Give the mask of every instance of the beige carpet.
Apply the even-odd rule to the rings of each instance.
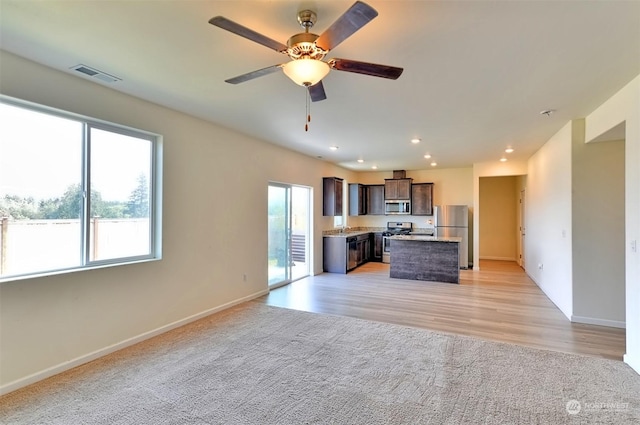
[[[382,323],[282,309],[250,302],[207,318],[1,398],[0,403],[0,423],[13,424],[314,424],[553,424],[569,423],[640,424],[640,377],[622,362],[546,351]]]

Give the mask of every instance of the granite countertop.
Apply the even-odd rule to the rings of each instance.
[[[348,229],[344,231],[337,230],[331,230],[323,231],[323,237],[350,237],[355,236],[372,233],[383,232],[387,229],[386,228],[372,227],[356,227],[358,228]]]
[[[397,235],[395,236],[391,236],[390,239],[395,240],[401,240],[420,241],[443,242],[458,243],[462,242],[462,237],[441,237],[422,235]]]
[[[387,227],[355,227],[357,228],[346,229],[344,232],[338,229],[328,230],[323,231],[323,237],[348,237],[361,235],[371,233],[379,233],[387,231]],[[434,229],[432,228],[414,228],[409,236],[422,237],[433,237]]]
[[[344,238],[349,237],[367,234],[373,233],[372,231],[356,230],[349,230],[341,233],[339,232],[327,234],[323,234],[323,237],[338,237],[336,238],[342,237]]]

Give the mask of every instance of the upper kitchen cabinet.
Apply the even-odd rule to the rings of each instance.
[[[401,179],[385,179],[385,200],[411,200],[411,193],[412,179],[408,178]]]
[[[368,215],[385,215],[385,185],[365,185],[366,191],[366,207]]]
[[[364,185],[356,183],[349,183],[349,215],[352,216],[364,215],[367,214],[366,195],[366,189]]]
[[[411,215],[424,215],[429,216],[433,215],[433,183],[418,183],[416,184],[412,184],[411,188],[412,194]]]
[[[323,180],[323,216],[341,216],[343,213],[343,179],[335,177],[325,177]]]

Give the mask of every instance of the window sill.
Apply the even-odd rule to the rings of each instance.
[[[12,276],[0,277],[0,284],[26,280],[30,279],[34,279],[54,276],[85,271],[117,267],[158,261],[163,260],[161,256],[156,258],[148,258],[125,261],[114,263],[108,263],[64,269],[52,271],[46,271]]]

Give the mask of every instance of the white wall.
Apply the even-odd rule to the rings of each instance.
[[[571,226],[572,219],[571,198],[571,167],[572,125],[571,121],[560,130],[537,152],[529,160],[527,181],[525,221],[527,228],[525,239],[525,260],[527,273],[566,316],[570,319],[573,311],[572,296],[572,259]]]
[[[640,76],[638,76],[584,119],[570,122],[547,142],[529,161],[526,194],[526,211],[527,231],[525,251],[528,273],[555,304],[569,317],[580,320],[588,318],[615,325],[621,309],[618,295],[606,294],[607,289],[599,286],[605,278],[601,275],[586,278],[581,271],[574,273],[572,267],[583,267],[585,262],[598,255],[589,248],[575,244],[616,243],[615,239],[602,233],[586,238],[584,233],[573,235],[573,229],[582,232],[594,218],[591,210],[584,214],[586,182],[575,182],[576,198],[572,192],[572,178],[583,178],[585,173],[596,172],[588,169],[596,166],[610,169],[613,165],[600,164],[591,158],[581,143],[601,140],[601,136],[624,123],[624,269],[626,342],[625,362],[640,373],[640,256],[638,243],[640,239]],[[615,277],[614,289],[619,290],[621,284],[619,278]],[[600,187],[600,190],[619,191],[619,187],[614,188]],[[602,209],[598,214],[598,219],[609,214]],[[613,155],[620,155],[619,148],[613,148]],[[544,265],[543,271],[537,268],[538,263]],[[574,175],[573,166],[579,167]],[[615,268],[613,259],[609,264]]]
[[[573,310],[572,321],[609,326],[624,327],[625,317],[625,229],[624,140],[593,143],[584,143],[584,120],[576,120],[574,127],[575,134],[572,151],[573,267]]]
[[[164,138],[163,260],[154,262],[98,269],[0,284],[0,392],[11,390],[118,348],[141,337],[177,323],[265,293],[267,288],[267,187],[270,180],[314,187],[314,273],[322,271],[322,229],[332,227],[332,218],[322,216],[322,175],[352,178],[353,174],[339,167],[265,143],[175,111],[152,104],[69,74],[53,70],[0,51],[0,90],[3,94],[61,109],[161,134]]]
[[[626,336],[626,342],[627,348],[624,360],[640,373],[640,193],[640,74],[617,93],[586,117],[585,132],[585,139],[588,143],[623,122],[625,123],[625,269]]]

